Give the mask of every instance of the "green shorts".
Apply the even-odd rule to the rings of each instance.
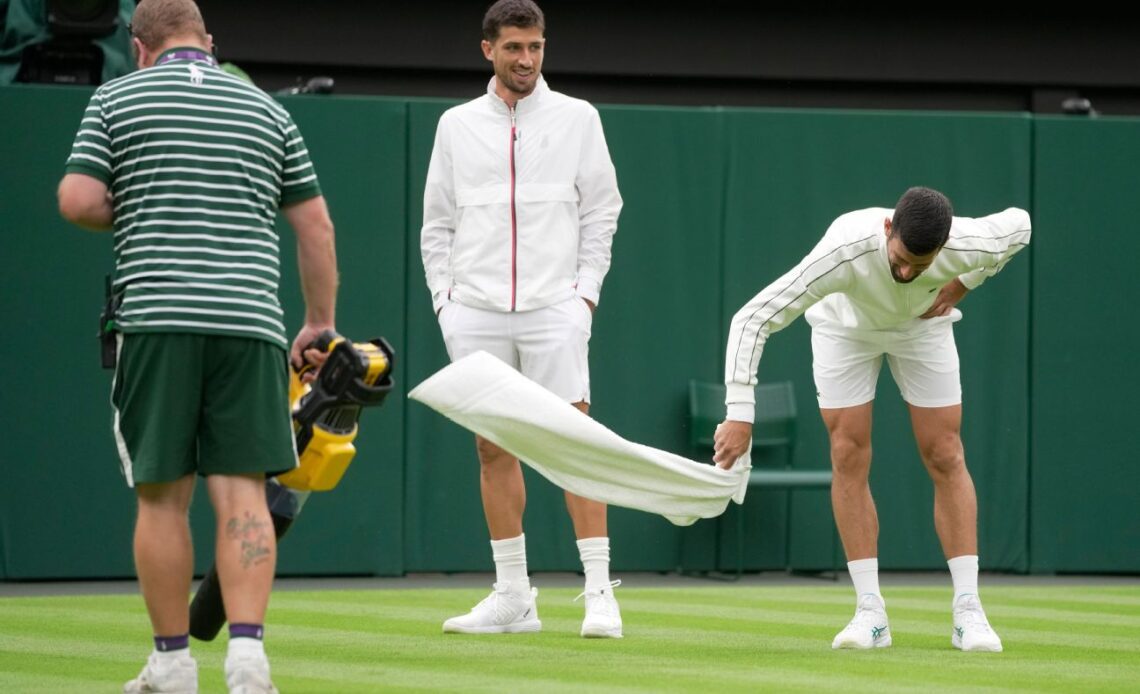
[[[119,357],[113,385],[114,435],[127,484],[172,482],[194,472],[202,476],[262,473],[275,474],[296,468],[297,462],[288,395],[287,357],[279,346],[252,338],[175,333],[134,333],[119,336]]]

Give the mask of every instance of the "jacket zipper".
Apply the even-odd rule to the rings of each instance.
[[[516,124],[516,113],[514,107],[509,107],[511,121],[510,144],[510,204],[511,226],[511,294],[510,309],[513,313],[516,309],[517,283],[517,219],[515,195],[516,189],[515,148],[517,139]]]

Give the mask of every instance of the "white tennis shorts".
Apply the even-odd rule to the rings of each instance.
[[[813,371],[819,406],[826,409],[851,407],[873,401],[884,355],[904,400],[913,406],[930,408],[956,405],[962,402],[959,363],[952,324],[962,316],[955,310],[953,315],[925,320],[917,319],[897,329],[863,331],[812,327]]]
[[[453,362],[480,350],[488,352],[568,403],[590,402],[588,347],[592,324],[592,313],[586,301],[576,296],[557,304],[539,309],[520,312],[501,312],[474,308],[452,301],[444,305],[438,319],[449,356]]]

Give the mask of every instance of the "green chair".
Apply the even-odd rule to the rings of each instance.
[[[783,469],[752,469],[748,483],[750,489],[784,489],[788,491],[785,547],[790,550],[792,506],[792,491],[796,489],[830,489],[832,476],[831,470],[793,470],[797,415],[793,382],[787,381],[757,385],[755,392],[756,402],[752,449],[777,449],[782,453]],[[725,418],[725,388],[723,384],[691,380],[689,386],[689,441],[692,448],[703,453],[712,452],[715,429]],[[741,509],[737,509],[737,550],[735,578],[739,578],[743,571],[744,515]],[[835,555],[834,531],[832,557]],[[718,526],[718,552],[720,543]]]

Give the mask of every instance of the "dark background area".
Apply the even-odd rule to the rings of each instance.
[[[802,3],[791,9],[766,9],[742,0],[688,2],[633,0],[615,2],[550,0],[540,3],[547,17],[547,53],[544,71],[553,88],[598,103],[834,108],[1062,112],[1061,103],[1068,97],[1087,97],[1098,112],[1108,115],[1140,115],[1140,23],[1121,7],[1107,12],[1085,4],[1029,12],[926,5],[902,10],[882,8],[840,9]],[[199,3],[223,60],[236,63],[269,92],[294,85],[298,79],[327,74],[336,80],[336,93],[457,98],[477,95],[491,72],[479,49],[482,15],[489,3],[476,0],[424,2],[306,2],[299,0],[203,0]]]

